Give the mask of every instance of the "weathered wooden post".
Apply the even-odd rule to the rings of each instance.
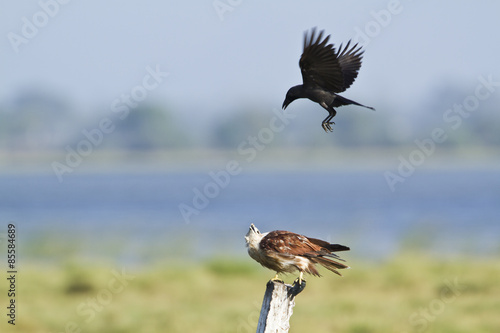
[[[281,281],[271,280],[266,284],[266,290],[263,301],[256,333],[285,333],[289,331],[290,326],[289,321],[293,311],[295,296],[299,294],[306,286],[306,283],[303,279],[301,284],[299,285],[297,279],[292,286]]]

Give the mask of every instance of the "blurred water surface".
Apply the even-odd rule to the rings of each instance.
[[[290,171],[285,172],[267,171],[244,173],[231,177],[228,185],[202,209],[190,216],[190,222],[186,223],[179,208],[181,202],[192,207],[196,189],[203,191],[205,185],[213,180],[204,172],[144,173],[103,173],[75,174],[67,177],[61,184],[54,180],[54,175],[38,174],[0,175],[0,209],[4,223],[13,222],[18,225],[20,245],[27,247],[32,244],[76,242],[84,253],[106,256],[105,247],[114,244],[114,254],[126,260],[138,259],[137,254],[160,249],[180,252],[193,257],[208,256],[221,252],[239,255],[245,253],[243,238],[251,221],[263,231],[285,229],[350,245],[353,253],[363,256],[385,256],[399,250],[402,243],[445,253],[498,253],[500,237],[500,170],[488,169],[470,169],[442,170],[420,170],[391,192],[380,170]]]

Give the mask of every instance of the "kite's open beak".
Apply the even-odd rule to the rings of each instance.
[[[252,223],[250,226],[250,231],[252,231],[254,233],[260,233],[260,231],[256,228],[254,224]]]

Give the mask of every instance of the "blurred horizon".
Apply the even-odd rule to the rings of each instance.
[[[79,112],[77,106],[67,100],[63,96],[38,89],[25,90],[7,100],[0,101],[0,149],[4,151],[46,151],[62,150],[68,145],[74,148],[83,140],[92,141],[94,149],[141,151],[200,148],[207,149],[235,149],[250,136],[256,136],[261,129],[270,127],[271,118],[277,118],[279,131],[275,130],[273,137],[265,139],[270,147],[300,148],[325,147],[360,148],[395,148],[413,144],[414,139],[430,138],[433,129],[442,128],[448,138],[436,144],[449,148],[463,147],[468,148],[483,147],[497,148],[500,144],[500,114],[497,110],[500,94],[495,94],[483,101],[476,98],[475,108],[469,111],[464,106],[461,96],[466,99],[475,95],[467,94],[467,90],[456,90],[448,87],[435,92],[432,97],[422,102],[419,108],[420,112],[408,115],[404,123],[400,122],[400,116],[393,107],[386,105],[378,106],[376,111],[353,106],[339,108],[333,133],[324,134],[319,125],[327,113],[319,106],[309,101],[299,100],[293,111],[284,111],[272,105],[243,105],[229,113],[214,116],[210,121],[201,123],[191,120],[179,110],[164,104],[138,103],[133,107],[128,107],[123,103],[120,108],[98,108],[88,113]],[[461,110],[456,110],[458,104]]]

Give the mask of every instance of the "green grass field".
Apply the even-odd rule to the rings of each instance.
[[[16,326],[7,324],[7,282],[0,283],[1,307],[3,312],[0,327],[1,332],[149,332],[255,332],[258,317],[266,283],[274,274],[249,259],[220,259],[186,264],[166,262],[156,267],[128,268],[122,271],[122,267],[111,264],[93,264],[75,262],[63,265],[26,263],[21,267],[17,277]],[[344,271],[342,278],[323,270],[323,278],[308,277],[308,286],[297,298],[291,322],[291,332],[345,332],[354,333],[387,332],[500,332],[500,258],[477,259],[461,258],[445,261],[438,261],[429,256],[407,254],[382,262],[372,262],[349,260],[352,269]],[[284,276],[286,282],[291,283],[296,276]]]

